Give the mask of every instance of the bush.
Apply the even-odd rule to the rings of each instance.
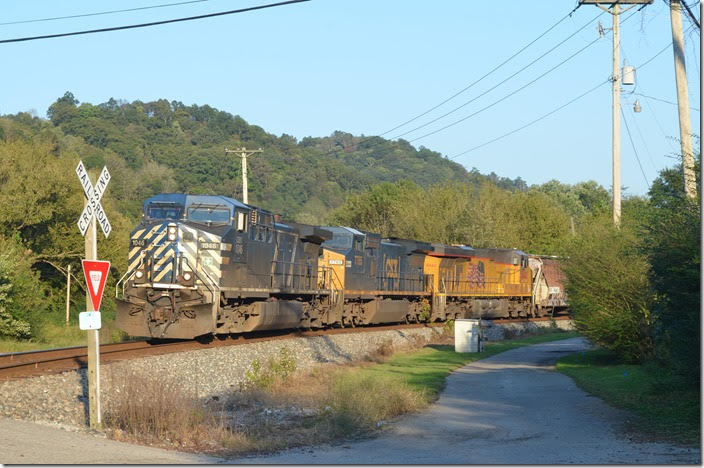
[[[610,216],[600,216],[584,226],[569,248],[569,258],[565,263],[565,269],[568,279],[566,286],[576,329],[597,345],[616,352],[629,361],[643,361],[653,356],[652,326],[654,321],[651,311],[652,298],[648,274],[650,266],[647,256],[643,252],[642,242],[631,228],[625,225],[620,229],[614,228]]]
[[[700,376],[700,352],[701,348],[700,331],[700,274],[701,256],[700,243],[701,213],[699,199],[689,200],[684,195],[681,167],[664,170],[652,185],[651,193],[652,207],[648,248],[652,264],[651,279],[655,295],[654,311],[658,320],[655,336],[659,357],[690,384],[698,388]],[[697,159],[697,173],[699,164]]]
[[[0,237],[0,336],[22,339],[26,339],[32,337],[32,330],[30,326],[30,317],[37,314],[42,298],[42,292],[37,275],[31,269],[31,261],[26,258],[18,241],[10,240]]]

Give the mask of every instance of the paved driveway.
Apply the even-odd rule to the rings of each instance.
[[[629,416],[578,389],[571,379],[552,370],[554,363],[560,356],[588,349],[588,343],[580,337],[516,349],[467,365],[449,376],[446,387],[437,402],[424,412],[402,419],[394,424],[378,438],[336,445],[285,451],[272,456],[231,459],[227,463],[364,464],[664,464],[700,463],[700,450],[682,448],[660,443],[643,443],[631,440],[624,435],[623,426]]]

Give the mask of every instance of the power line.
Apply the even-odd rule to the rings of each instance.
[[[650,111],[650,114],[654,119],[657,125],[663,136],[668,143],[668,144],[674,152],[676,149],[674,145],[671,140],[671,137],[668,136],[661,125],[653,108],[650,104],[650,99],[646,97],[645,101]],[[639,84],[638,87],[643,88]]]
[[[175,19],[158,21],[146,23],[89,30],[40,36],[28,37],[0,40],[0,44],[5,43],[23,42],[28,41],[89,34],[131,29],[141,28],[172,23],[189,21],[233,14],[276,7],[291,4],[306,2],[310,0],[289,0],[281,2],[227,11]]]
[[[650,96],[640,93],[634,92],[633,94],[640,96],[641,96],[654,100],[673,105],[677,106],[678,104],[674,102],[663,99]],[[697,111],[700,109],[695,107],[691,106],[690,105],[690,109]]]
[[[480,82],[523,52],[529,47],[547,34],[569,17],[580,7],[579,3],[572,11],[563,17],[534,39],[501,63],[493,68],[476,80],[443,101],[436,105],[408,120],[378,135],[382,136],[392,132],[424,116],[448,102],[471,88]]]
[[[685,0],[680,1],[685,7],[686,11],[696,27],[700,29],[701,29],[701,27],[699,22],[696,17],[693,13],[688,4],[687,4]]]
[[[383,133],[365,138],[358,142],[357,146],[367,143],[382,136],[411,122],[414,121],[439,107],[478,83],[515,57],[535,42],[542,37],[576,11],[579,5],[561,19],[547,30],[510,57],[474,82],[437,105],[397,126]],[[330,156],[338,153],[342,150],[334,149],[326,152],[322,156]],[[367,149],[373,148],[382,144],[387,140],[370,145]],[[601,13],[588,23],[580,29],[580,30],[592,22],[601,15]],[[575,35],[573,34],[559,44],[563,43],[568,39]],[[427,124],[412,130],[414,131],[429,124]],[[400,137],[398,136],[388,139],[392,140]],[[530,64],[519,71],[519,72],[530,66]],[[555,50],[554,46],[551,50]],[[533,63],[538,60],[537,58]],[[491,89],[487,91],[488,93]]]
[[[0,26],[30,23],[52,21],[57,20],[104,15],[127,12],[128,12],[160,8],[205,2],[210,0],[191,0],[182,2],[149,6],[118,10],[107,11],[58,17],[53,17],[37,19],[8,22],[0,23]]]
[[[576,97],[564,104],[526,124],[502,135],[493,139],[450,157],[447,159],[455,159],[458,157],[476,150],[507,137],[524,129],[544,119],[584,97],[604,85],[610,82],[610,79],[600,83],[596,86]]]
[[[627,131],[628,136],[637,161],[647,186],[650,190],[650,185],[645,174],[632,138],[629,127],[622,108],[620,108],[620,112]]]
[[[440,132],[446,129],[465,121],[470,118],[500,103],[538,81],[576,56],[598,41],[601,38],[597,38],[567,58],[536,78],[496,101],[462,118],[440,128],[408,141],[413,142]]]
[[[663,48],[653,56],[645,62],[638,67],[639,68],[641,69],[651,62],[653,60],[672,46],[672,42],[670,42]]]
[[[641,141],[646,150],[652,165],[654,172],[657,173],[658,171],[651,153],[639,125],[638,124],[638,120],[635,115],[632,108],[631,111],[631,117],[640,136]]]
[[[575,102],[594,91],[605,84],[610,82],[611,78],[605,81],[600,83],[594,87],[562,105],[522,126],[493,139],[450,157],[447,159],[455,159],[458,157],[483,147],[507,137],[524,129],[542,120]],[[639,66],[636,68],[641,68],[646,64],[653,60],[656,56],[662,53],[662,50]],[[662,129],[658,121],[658,125],[662,132]],[[672,44],[670,43],[663,50],[664,50]]]
[[[479,95],[438,117],[422,125],[416,127],[401,134],[397,135],[393,138],[399,138],[429,125],[455,112],[482,97],[503,84],[512,78],[516,76],[540,60],[563,44],[580,32],[600,16],[603,15],[603,11],[576,31],[537,58],[532,61],[525,66],[514,73]]]
[[[414,142],[420,139],[430,136],[460,123],[496,105],[519,92],[539,80],[564,64],[597,42],[602,37],[597,37],[597,38],[564,60],[526,84],[500,99],[465,117],[419,137],[409,140],[409,142]],[[638,12],[634,12],[622,21],[622,25],[624,23],[634,16]]]

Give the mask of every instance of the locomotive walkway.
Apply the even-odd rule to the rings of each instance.
[[[629,439],[623,427],[630,415],[613,408],[578,389],[571,379],[551,370],[555,361],[563,355],[587,349],[588,345],[581,337],[516,349],[470,364],[451,374],[438,401],[424,412],[395,421],[380,437],[336,445],[289,450],[270,456],[220,459],[127,444],[31,423],[0,418],[0,463],[119,464],[206,464],[221,463],[268,464],[683,464],[701,464],[700,449],[682,448],[670,445]]]

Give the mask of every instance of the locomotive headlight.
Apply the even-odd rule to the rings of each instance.
[[[183,271],[183,273],[177,277],[177,280],[184,286],[193,286],[194,284],[194,276],[192,272],[190,271]]]
[[[134,278],[134,282],[137,283],[144,283],[146,280],[145,274],[144,270],[139,270],[135,271]]]
[[[177,238],[177,226],[175,225],[169,225],[167,230],[168,234],[168,240],[171,241],[175,241]]]

